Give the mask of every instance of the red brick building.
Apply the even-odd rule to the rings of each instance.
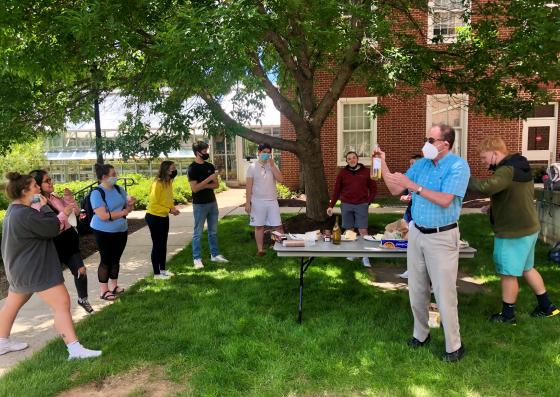
[[[344,154],[351,149],[359,153],[361,162],[368,165],[372,162],[369,155],[376,142],[386,152],[389,166],[392,170],[405,171],[408,167],[410,157],[421,152],[427,130],[433,124],[442,122],[453,126],[457,133],[454,151],[469,162],[473,175],[481,176],[488,175],[481,163],[476,152],[477,142],[487,135],[499,135],[505,140],[510,151],[521,153],[536,165],[560,160],[559,106],[560,90],[553,91],[554,101],[535,110],[527,120],[491,118],[474,112],[468,108],[469,98],[465,95],[450,95],[429,87],[420,95],[405,98],[401,96],[374,97],[360,85],[348,85],[323,126],[322,133],[322,151],[326,177],[331,191],[339,168],[345,165]],[[446,41],[453,40],[455,28],[462,24],[462,19],[454,18],[453,11],[446,10],[444,14],[433,13],[425,16],[423,22],[428,30],[428,39],[438,34],[443,34]],[[281,162],[286,185],[293,189],[300,187],[299,161],[293,154],[283,151]],[[321,98],[330,85],[332,76],[325,73],[317,76],[315,91]],[[367,106],[376,102],[385,106],[389,112],[372,120],[367,115]],[[285,117],[281,117],[281,136],[286,139],[296,139],[293,127]],[[380,193],[386,192],[383,185]]]

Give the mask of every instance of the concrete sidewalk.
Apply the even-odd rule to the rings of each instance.
[[[13,326],[11,337],[17,340],[29,343],[30,347],[25,350],[0,356],[0,376],[12,367],[41,349],[51,340],[58,337],[53,325],[53,317],[49,307],[34,295],[21,310]],[[143,278],[152,275],[150,256],[152,245],[148,227],[144,227],[129,236],[128,242],[121,260],[121,268],[119,276],[119,284],[126,288]],[[182,209],[180,216],[170,216],[170,226],[167,257],[169,259],[190,243],[193,232],[193,226],[192,205]],[[97,270],[100,255],[96,253],[85,259],[88,274],[89,286],[89,301],[97,312],[110,303],[100,299],[97,278]],[[220,212],[220,218],[233,212],[245,201],[245,189],[230,189],[216,195]],[[77,296],[73,277],[69,270],[65,270],[64,275],[66,285],[71,297],[73,319],[76,323],[87,315],[83,309],[77,305]],[[135,211],[128,216],[132,218],[143,218],[146,211]],[[87,347],[98,348],[98,346],[90,346],[85,339],[84,343]],[[4,305],[4,299],[0,301],[0,306]]]

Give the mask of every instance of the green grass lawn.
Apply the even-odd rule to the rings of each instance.
[[[232,261],[227,266],[208,263],[203,271],[193,271],[190,246],[174,258],[168,267],[177,275],[167,282],[147,279],[136,284],[117,302],[79,324],[78,331],[85,345],[104,350],[103,358],[81,362],[67,362],[65,347],[59,339],[0,379],[0,396],[50,396],[69,388],[141,367],[163,367],[168,379],[185,385],[184,395],[205,396],[559,396],[560,390],[557,380],[560,369],[560,318],[533,319],[528,314],[535,304],[534,296],[523,283],[518,304],[518,326],[490,324],[485,318],[500,308],[500,292],[491,261],[492,235],[484,215],[469,215],[461,219],[462,236],[480,251],[475,259],[461,261],[461,268],[472,275],[484,277],[491,290],[489,294],[463,295],[459,296],[461,329],[468,355],[458,364],[446,364],[439,359],[444,349],[441,329],[432,332],[432,343],[426,348],[412,351],[405,343],[411,335],[412,320],[406,291],[381,291],[368,284],[368,276],[358,261],[349,262],[344,259],[317,259],[306,274],[303,325],[296,323],[299,264],[297,259],[277,258],[271,250],[264,258],[256,259],[246,215],[222,219],[219,229],[222,252]],[[547,247],[538,245],[537,262],[554,300],[560,300],[560,267],[545,261]],[[370,223],[380,227],[397,218],[393,215],[370,215]],[[394,267],[404,267],[404,261],[393,260]]]

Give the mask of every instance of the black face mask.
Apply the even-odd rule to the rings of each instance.
[[[207,153],[199,153],[201,158],[205,161],[209,159],[210,155]]]
[[[178,173],[178,171],[176,170],[172,171],[170,174],[170,178],[172,179],[176,177]]]

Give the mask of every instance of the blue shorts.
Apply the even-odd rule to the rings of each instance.
[[[351,229],[355,228],[362,229],[368,229],[368,211],[369,203],[355,204],[341,203],[342,225],[343,229]]]
[[[517,277],[522,276],[523,272],[532,269],[534,265],[535,248],[539,232],[527,236],[516,238],[503,238],[495,237],[494,242],[494,246],[493,259],[495,263],[497,273],[502,275],[515,276]]]

